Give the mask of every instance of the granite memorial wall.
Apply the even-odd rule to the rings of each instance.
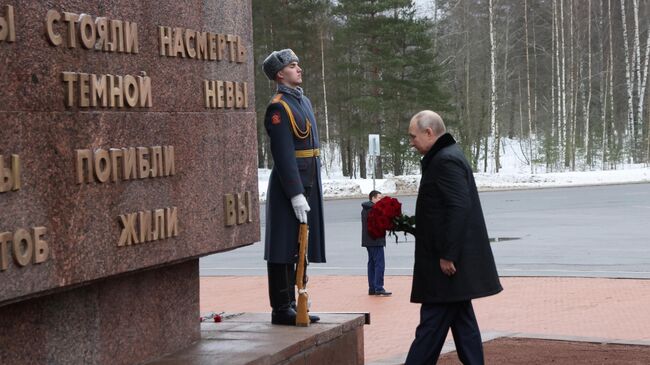
[[[186,346],[198,339],[198,257],[259,241],[256,126],[254,106],[251,1],[221,0],[199,1],[42,1],[0,0],[0,329],[0,363],[96,363],[131,364],[144,362]]]

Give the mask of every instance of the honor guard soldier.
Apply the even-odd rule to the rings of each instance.
[[[267,191],[265,246],[265,258],[267,264],[269,292],[273,324],[296,325],[295,296],[295,267],[298,255],[298,230],[300,222],[309,224],[308,249],[308,261],[318,263],[325,263],[324,221],[320,167],[319,137],[311,101],[305,96],[301,87],[302,81],[302,70],[298,65],[299,59],[290,48],[271,53],[263,62],[263,70],[267,77],[277,83],[277,93],[271,100],[266,110],[264,124],[270,139],[270,146],[274,162]],[[319,320],[317,316],[309,315],[310,322],[315,322]]]

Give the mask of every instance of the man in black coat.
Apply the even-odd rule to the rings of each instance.
[[[272,52],[264,61],[263,70],[267,77],[277,83],[277,93],[268,105],[265,116],[265,127],[270,139],[270,145],[274,163],[267,191],[265,246],[265,253],[264,257],[267,262],[268,282],[273,324],[295,325],[295,266],[298,254],[298,229],[300,223],[309,223],[308,261],[318,263],[325,262],[324,226],[320,164],[319,138],[314,114],[310,100],[305,96],[301,87],[302,79],[302,71],[298,64],[299,59],[290,48]],[[320,320],[317,316],[310,315],[311,323]]]
[[[362,203],[361,221],[362,223],[362,247],[366,247],[368,254],[367,272],[368,272],[369,295],[384,296],[392,296],[391,292],[385,290],[384,285],[385,260],[384,253],[384,248],[386,244],[385,236],[376,238],[371,237],[368,230],[368,218],[369,212],[376,203],[383,198],[381,192],[374,190],[369,193],[369,201]]]
[[[437,361],[449,329],[451,328],[459,358],[463,364],[484,364],[481,336],[472,305],[471,299],[493,295],[502,291],[488,236],[480,202],[471,167],[451,135],[447,133],[442,118],[432,111],[422,111],[411,119],[409,127],[410,145],[424,156],[421,161],[422,173],[416,205],[416,233],[415,256],[411,302],[421,303],[420,322],[406,360],[406,365],[431,364]]]

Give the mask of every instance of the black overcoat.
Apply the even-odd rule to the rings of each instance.
[[[480,202],[472,170],[462,151],[450,134],[443,134],[422,159],[422,175],[416,203],[416,233],[415,256],[411,301],[418,303],[438,303],[464,301],[496,294],[502,290],[494,261]],[[440,258],[453,261],[457,271],[452,277],[446,276],[440,268]]]
[[[307,201],[311,209],[308,213],[309,235],[308,256],[309,262],[325,262],[325,249],[322,192],[320,169],[320,157],[296,157],[296,151],[319,149],[318,133],[315,118],[310,100],[304,94],[300,97],[279,91],[267,108],[265,116],[265,127],[269,136],[274,165],[270,175],[267,191],[265,244],[265,260],[272,263],[295,263],[297,259],[298,245],[298,221],[295,215],[290,199],[299,194],[308,193]],[[290,117],[286,110],[285,105],[291,109],[295,126],[291,122]],[[303,138],[302,132],[307,132],[307,119],[310,123],[309,134]]]

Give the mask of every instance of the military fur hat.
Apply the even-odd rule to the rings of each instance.
[[[267,77],[271,80],[275,80],[276,74],[286,66],[293,62],[299,62],[299,59],[294,52],[290,49],[285,49],[278,51],[274,51],[264,60],[262,68]]]

